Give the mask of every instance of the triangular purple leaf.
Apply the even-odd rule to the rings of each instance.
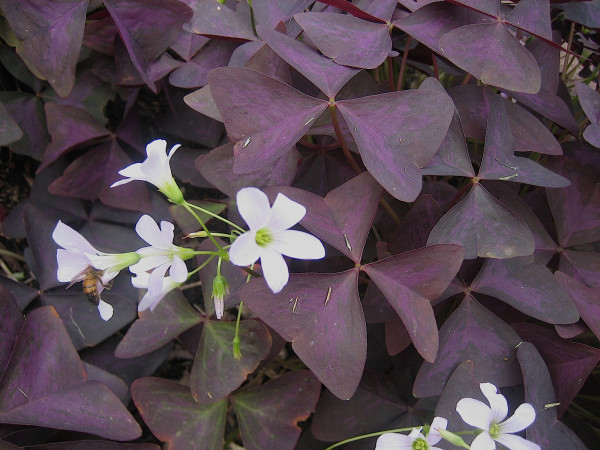
[[[583,320],[596,336],[600,338],[600,289],[596,288],[590,288],[571,277],[557,270],[554,275],[557,280],[570,295],[578,310]]]
[[[379,205],[378,201],[382,191],[381,187],[367,172],[355,177],[327,194],[324,199],[315,194],[294,187],[273,188],[265,189],[274,198],[275,191],[280,192],[305,206],[308,212],[300,223],[309,231],[328,243],[350,258],[356,263],[360,263],[363,248],[375,214]],[[360,215],[355,214],[357,210],[361,211]]]
[[[464,70],[472,74],[486,84],[513,91],[535,94],[541,89],[541,76],[535,59],[508,30],[504,23],[496,23],[467,25],[446,33],[439,41],[439,45],[446,57]]]
[[[0,145],[5,146],[19,140],[23,137],[23,132],[17,124],[10,115],[8,111],[4,105],[0,102]]]
[[[388,55],[392,48],[392,42],[387,24],[369,22],[352,16],[343,14],[309,12],[294,15],[295,19],[316,47],[326,56],[332,59],[335,63],[352,67],[368,69],[373,69],[381,65]]]
[[[437,326],[431,302],[437,299],[441,295],[457,273],[462,263],[464,253],[462,247],[454,245],[437,245],[415,250],[381,260],[364,266],[364,270],[372,280],[381,290],[401,318],[409,333],[416,348],[426,361],[433,362],[436,358],[438,347],[438,339]]]
[[[7,423],[43,426],[91,433],[115,440],[130,440],[141,436],[141,429],[119,400],[106,386],[96,382],[86,382],[87,375],[78,354],[73,346],[63,325],[54,308],[47,307],[36,309],[30,313],[21,329],[8,366],[0,383],[0,422]],[[98,421],[98,413],[104,417],[103,421]]]
[[[525,223],[510,210],[491,195],[477,182],[465,197],[450,210],[436,225],[429,236],[427,244],[451,243],[461,245],[465,250],[465,259],[473,259],[477,257],[500,258],[500,259],[531,255],[535,249],[535,241],[533,235]]]
[[[567,409],[600,359],[600,350],[586,345],[562,339],[550,330],[544,327],[529,323],[519,323],[512,326],[515,330],[525,341],[533,343],[544,359],[550,373],[559,404],[558,409],[558,416],[561,417]]]
[[[342,66],[335,63],[328,58],[320,54],[304,43],[296,40],[263,26],[258,26],[257,30],[261,38],[283,59],[302,74],[330,98],[334,98],[341,88],[355,75],[359,72],[359,69]]]
[[[560,261],[559,270],[578,280],[583,282],[590,287],[600,288],[600,277],[597,276],[600,272],[600,253],[572,251],[573,250],[564,249],[560,254],[561,256]]]
[[[353,270],[336,274],[291,274],[288,284],[279,294],[273,294],[263,279],[255,279],[241,288],[239,292],[240,297],[249,308],[286,340],[292,342],[292,347],[300,358],[332,393],[341,399],[349,399],[354,393],[362,376],[366,355],[366,327],[357,289],[358,270]]]
[[[473,291],[492,296],[537,319],[554,324],[567,324],[576,322],[579,318],[577,309],[565,291],[555,279],[545,265],[533,261],[533,257],[523,257],[499,260],[495,259],[487,259],[471,286]]]
[[[186,330],[197,324],[201,321],[201,316],[192,308],[179,291],[173,291],[161,300],[153,311],[145,310],[140,313],[140,318],[131,325],[115,350],[115,356],[122,358],[130,358],[140,356],[160,348]]]
[[[254,71],[236,67],[225,67],[212,70],[208,78],[212,95],[223,118],[228,133],[231,139],[238,142],[234,148],[235,156],[233,170],[237,173],[247,173],[255,171],[274,161],[292,148],[313,122],[327,108],[327,103],[308,96],[279,81]]]
[[[168,448],[194,448],[200,450],[211,450],[222,447],[227,407],[227,402],[223,401],[210,405],[201,405],[195,401],[188,387],[173,381],[154,378],[143,378],[135,380],[131,387],[132,397],[145,422],[157,438],[168,444]]]
[[[465,297],[461,304],[451,315],[440,330],[440,345],[439,356],[435,363],[424,362],[420,369],[414,384],[413,392],[416,397],[426,397],[440,394],[453,371],[463,362],[469,360],[473,362],[475,379],[480,382],[490,382],[498,386],[504,386],[519,383],[521,379],[520,371],[516,360],[515,347],[520,341],[518,335],[500,319],[478,303],[471,295]],[[485,345],[480,344],[485,341]]]
[[[72,89],[75,79],[75,71],[82,44],[87,8],[90,0],[63,0],[58,2],[45,0],[41,1],[27,0],[15,4],[7,0],[1,0],[0,6],[13,31],[22,43],[17,49],[22,58],[40,72],[48,81],[61,97],[66,97]]]
[[[232,401],[237,418],[244,448],[248,450],[262,450],[267,449],[294,450],[301,430],[297,422],[306,420],[314,410],[320,393],[320,384],[310,372],[305,370],[298,370],[286,374],[257,387],[245,391],[233,396]]]
[[[266,358],[271,346],[271,337],[265,325],[258,321],[250,320],[241,322],[239,330],[241,343],[240,350],[242,355],[241,359],[234,359],[232,348],[232,342],[236,333],[236,322],[209,321],[204,324],[202,334],[191,372],[190,387],[195,400],[202,404],[211,404],[226,399],[229,394],[240,386],[246,379],[248,375],[254,371],[262,359]]]
[[[340,101],[335,104],[347,123],[360,151],[363,162],[373,177],[391,194],[399,200],[411,202],[416,199],[421,189],[421,168],[429,163],[445,137],[454,113],[454,106],[448,94],[427,90],[410,90]]]
[[[541,356],[531,343],[524,342],[518,347],[517,351],[519,362],[522,368],[525,387],[525,401],[533,405],[536,412],[536,421],[525,430],[527,439],[540,445],[540,448],[551,450],[560,450],[566,448],[576,450],[585,450],[586,446],[581,442],[577,435],[562,423],[558,421],[556,409],[548,406],[556,403],[556,399],[549,373]]]
[[[257,39],[252,30],[251,24],[246,21],[244,17],[220,2],[215,0],[198,0],[189,3],[193,10],[193,16],[189,22],[183,28],[188,31],[210,37],[214,36],[246,41],[252,41]]]
[[[151,69],[150,64],[161,56],[182,30],[182,25],[192,18],[193,12],[186,4],[175,0],[105,0],[104,4],[110,13],[119,31],[121,37],[133,64],[146,84],[154,91],[156,91],[155,79],[150,74]]]

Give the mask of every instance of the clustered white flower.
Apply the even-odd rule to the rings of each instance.
[[[505,420],[508,414],[508,404],[506,398],[497,391],[497,387],[490,383],[480,383],[480,389],[489,402],[489,406],[478,400],[471,398],[463,398],[457,403],[456,410],[466,423],[479,429],[479,433],[470,445],[470,450],[491,450],[496,449],[496,441],[511,450],[540,450],[540,446],[515,434],[523,430],[534,422],[536,415],[533,406],[528,403],[521,404],[510,418]],[[422,427],[413,428],[408,436],[395,433],[384,433],[377,439],[376,450],[440,450],[433,446],[443,438],[449,440],[455,444],[469,448],[459,436],[446,431],[447,423],[446,418],[436,417],[432,423],[428,435],[424,436],[421,432]]]
[[[138,311],[153,310],[168,292],[182,285],[189,276],[185,262],[197,254],[194,250],[173,245],[174,224],[163,220],[159,226],[149,215],[143,215],[136,224],[136,233],[150,245],[133,252],[118,254],[103,253],[97,250],[82,236],[76,231],[59,221],[53,233],[53,239],[63,248],[57,249],[58,281],[66,282],[82,281],[91,267],[99,272],[97,288],[99,295],[120,271],[128,267],[133,274],[132,285],[147,291],[138,305]],[[274,293],[280,292],[288,282],[289,274],[283,255],[303,259],[318,259],[324,257],[325,251],[321,242],[315,237],[307,233],[288,229],[300,221],[306,213],[305,207],[281,194],[278,195],[272,207],[266,195],[257,188],[244,188],[238,192],[236,199],[240,214],[251,229],[234,240],[229,252],[229,260],[237,266],[248,266],[260,259],[263,273],[267,284]],[[135,180],[145,181],[154,185],[173,203],[186,205],[183,195],[172,175],[169,162],[179,145],[174,146],[167,155],[167,141],[157,139],[146,146],[147,157],[144,162],[132,164],[119,172],[125,179],[113,183],[111,187],[119,186]],[[218,275],[212,289],[217,288],[214,296],[216,315],[219,320],[223,315],[224,297],[229,290],[226,280]],[[112,317],[113,307],[100,298],[98,307],[102,318],[107,321]]]

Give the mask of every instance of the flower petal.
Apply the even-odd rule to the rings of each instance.
[[[236,196],[236,200],[239,213],[248,225],[250,229],[255,231],[263,227],[270,221],[271,215],[271,210],[268,198],[261,190],[251,187],[240,189]]]
[[[289,278],[289,273],[287,265],[283,257],[280,253],[273,251],[268,248],[263,248],[260,256],[262,269],[266,282],[274,294],[280,292],[287,283]]]
[[[123,176],[128,178],[120,180],[112,184],[111,187],[114,187],[135,180],[146,181],[146,177],[142,169],[142,163],[135,163],[119,171],[118,173]]]
[[[166,263],[155,268],[150,274],[148,285],[148,290],[151,296],[158,296],[162,292],[163,288],[163,281],[165,277],[165,274],[170,265],[170,261]]]
[[[161,246],[154,244],[152,244],[156,247],[168,250],[174,247],[172,243],[174,238],[174,225],[167,221],[161,221],[160,227],[161,229],[161,233],[160,231],[162,242]]]
[[[172,279],[177,282],[182,283],[186,281],[188,276],[187,266],[183,260],[179,256],[174,256],[172,262],[170,269],[169,268],[169,273]]]
[[[377,440],[375,450],[388,450],[411,449],[412,447],[413,439],[408,436],[402,434],[394,433],[385,433],[380,436]]]
[[[98,305],[98,309],[101,317],[104,321],[107,321],[111,319],[113,315],[113,308],[112,306],[101,299],[100,300]]]
[[[269,229],[275,232],[283,230],[286,230],[300,221],[306,215],[306,208],[302,205],[292,200],[280,193],[278,194],[271,210],[271,219],[268,224]]]
[[[162,299],[164,295],[154,297],[148,292],[146,292],[143,297],[138,306],[138,312],[141,312],[147,309],[153,310],[156,306]]]
[[[442,417],[435,417],[432,422],[430,427],[430,431],[425,439],[428,444],[433,445],[439,442],[442,438],[438,430],[439,429],[447,430],[446,429],[448,422],[448,420]]]
[[[487,432],[483,432],[476,437],[471,444],[470,449],[473,450],[492,450],[496,449],[496,445],[494,441],[491,437]]]
[[[322,259],[325,255],[325,250],[323,245],[319,239],[312,235],[304,232],[293,230],[283,230],[273,235],[273,242],[269,244],[269,248],[274,250],[284,255],[299,259]]]
[[[170,263],[170,259],[168,256],[160,254],[153,254],[149,252],[141,252],[145,249],[141,249],[137,251],[142,255],[142,259],[137,263],[130,266],[129,268],[132,273],[138,274],[155,268],[166,263]],[[146,249],[151,249],[153,253],[157,250],[152,247],[146,247]]]
[[[498,436],[495,440],[505,446],[511,450],[540,450],[540,446],[521,437],[516,435],[510,434],[503,434],[505,435]]]
[[[480,388],[482,392],[487,399],[489,403],[490,407],[492,411],[492,420],[497,423],[498,423],[505,419],[508,414],[508,404],[506,398],[498,392],[498,390],[496,386],[490,383],[480,383]]]
[[[456,410],[464,421],[468,424],[486,431],[488,431],[493,418],[491,409],[481,401],[470,398],[463,398],[457,403]]]
[[[148,272],[140,272],[135,276],[131,278],[131,282],[134,287],[141,289],[147,289],[150,275]]]
[[[518,407],[510,418],[500,424],[502,434],[507,433],[513,433],[518,432],[526,428],[535,421],[536,414],[532,405],[528,403],[524,403]]]
[[[90,264],[90,262],[84,254],[73,253],[67,250],[61,249],[57,249],[57,263],[58,261],[57,277],[58,281],[63,282],[79,281],[83,280],[83,274],[82,273]],[[74,279],[80,274],[82,275],[79,279]]]
[[[97,251],[82,235],[61,221],[59,221],[56,226],[52,234],[53,239],[58,245],[71,252],[76,253],[97,253]]]
[[[250,231],[243,234],[234,241],[229,250],[229,257],[232,264],[239,266],[247,266],[257,261],[261,254],[260,247],[256,244],[255,237],[256,233],[254,231]]]
[[[156,222],[153,218],[148,215],[143,215],[138,221],[135,228],[138,235],[145,241],[152,246],[162,248],[160,247],[163,242],[161,231],[158,226]]]

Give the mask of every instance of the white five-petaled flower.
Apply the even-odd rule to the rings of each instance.
[[[471,443],[471,450],[487,450],[496,448],[495,440],[511,450],[540,450],[538,445],[512,433],[518,432],[525,429],[534,422],[536,415],[533,406],[528,403],[521,404],[509,419],[504,420],[508,414],[508,404],[506,398],[497,392],[496,386],[490,383],[481,383],[480,387],[490,406],[478,400],[470,398],[463,398],[457,403],[456,410],[466,423],[483,430]]]
[[[170,200],[174,203],[179,204],[184,203],[183,195],[176,183],[172,175],[169,163],[176,150],[181,146],[179,145],[173,146],[168,154],[166,152],[167,142],[164,140],[156,140],[146,145],[147,158],[144,162],[133,164],[119,171],[119,174],[128,177],[112,184],[111,188],[125,184],[135,180],[144,181],[148,182],[154,185]]]
[[[397,433],[386,433],[382,435],[377,439],[376,450],[416,450],[442,450],[435,446],[442,438],[438,430],[440,428],[445,430],[448,422],[447,419],[440,417],[435,417],[431,425],[429,433],[426,436],[421,433],[422,427],[416,427],[411,431],[409,435],[405,435]]]
[[[144,295],[138,306],[138,311],[141,312],[147,309],[153,310],[164,297],[171,291],[181,286],[182,283],[179,283],[173,280],[171,276],[163,277],[161,290],[153,296],[149,290]],[[142,289],[148,289],[150,274],[146,272],[142,272],[131,278],[131,282],[134,287]]]
[[[163,290],[163,281],[167,269],[174,282],[181,283],[187,280],[188,273],[184,260],[190,259],[196,254],[194,250],[177,246],[172,243],[174,236],[174,225],[166,221],[161,221],[160,229],[154,219],[147,215],[143,215],[136,224],[136,233],[150,245],[136,251],[141,257],[138,263],[131,266],[130,271],[138,275],[151,270],[147,286],[150,295],[157,298]]]
[[[140,257],[134,253],[111,254],[98,251],[79,233],[59,220],[52,234],[54,241],[63,248],[57,249],[57,279],[61,282],[74,282],[83,281],[87,274],[87,270],[91,267],[103,272],[96,284],[99,295],[107,284],[124,268],[138,261]],[[100,299],[98,307],[102,319],[106,321],[112,317],[113,309],[111,305]]]
[[[229,252],[230,260],[234,265],[245,266],[255,263],[260,257],[263,274],[270,289],[275,293],[280,292],[287,283],[289,278],[287,265],[282,255],[300,259],[319,259],[324,257],[325,251],[323,246],[319,239],[307,233],[288,229],[303,218],[306,213],[305,207],[279,193],[271,209],[267,195],[256,188],[243,188],[237,194],[236,198],[239,213],[251,229],[237,238],[233,243]]]

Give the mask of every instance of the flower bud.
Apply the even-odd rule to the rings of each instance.
[[[470,448],[460,436],[439,427],[436,431],[441,435],[443,439],[458,447],[460,447],[468,449]]]
[[[229,293],[229,285],[225,277],[221,275],[217,275],[213,280],[212,291],[212,297],[214,301],[215,312],[217,319],[221,319],[223,315],[224,307],[224,299]]]

